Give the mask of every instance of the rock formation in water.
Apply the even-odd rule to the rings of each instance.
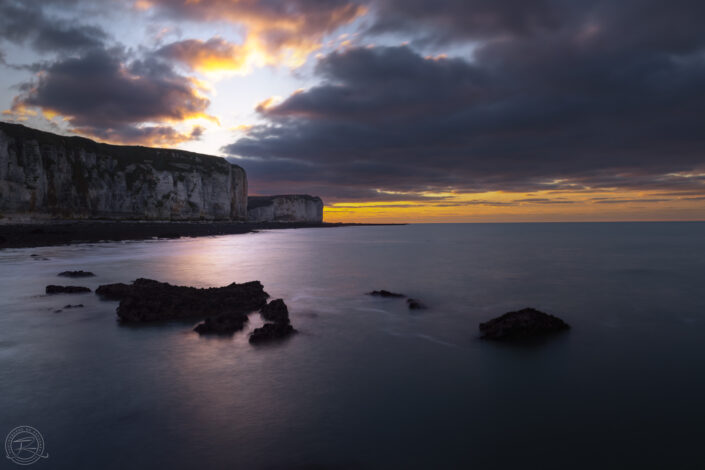
[[[290,323],[288,308],[282,299],[276,299],[271,301],[266,305],[260,309],[260,315],[265,321],[286,323]]]
[[[410,310],[420,310],[425,309],[427,308],[425,304],[419,300],[417,299],[413,299],[409,298],[411,299],[407,299],[407,305]]]
[[[58,274],[58,276],[75,278],[88,277],[94,277],[95,275],[94,273],[86,271],[80,270],[76,270],[78,271],[64,271]]]
[[[260,315],[265,321],[262,327],[256,329],[250,334],[249,341],[252,344],[260,344],[279,341],[288,337],[297,332],[290,323],[288,308],[282,299],[276,299],[271,301],[260,309]]]
[[[0,214],[15,219],[67,218],[74,219],[88,218],[174,220],[247,220],[247,182],[245,170],[221,158],[178,150],[159,149],[134,146],[120,146],[97,143],[85,138],[61,136],[28,128],[21,125],[0,122]]]
[[[250,334],[249,341],[252,344],[260,344],[273,342],[282,340],[287,338],[297,331],[288,323],[278,322],[276,323],[266,323],[261,327],[256,329]]]
[[[378,290],[372,291],[367,293],[367,295],[382,297],[389,298],[402,298],[406,296],[403,294],[391,292],[383,289],[384,290]]]
[[[213,317],[208,317],[202,322],[197,325],[193,330],[200,334],[211,334],[230,335],[243,329],[245,325],[248,321],[248,317],[246,313],[237,313],[235,314],[226,314]]]
[[[480,324],[481,338],[493,340],[512,340],[534,338],[567,330],[571,327],[561,319],[532,308],[525,308],[518,311],[509,312],[501,316]]]
[[[274,196],[250,196],[248,199],[248,221],[255,222],[294,222],[321,223],[323,218],[323,201],[318,197],[307,195],[276,195]]]
[[[204,317],[212,315],[228,315],[241,318],[243,314],[260,309],[265,305],[268,295],[259,281],[253,281],[240,284],[233,283],[224,287],[212,288],[199,288],[184,286],[177,286],[149,279],[139,278],[130,285],[122,283],[102,285],[96,290],[96,294],[107,300],[120,300],[116,315],[122,323],[138,323],[179,319]]]
[[[88,293],[92,291],[89,288],[81,286],[66,286],[52,285],[48,285],[45,289],[46,294],[52,295],[55,294],[61,294],[65,293],[67,294],[84,293]]]

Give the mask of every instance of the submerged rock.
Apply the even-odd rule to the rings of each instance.
[[[373,296],[387,297],[398,298],[402,298],[406,296],[403,294],[395,293],[385,290],[376,290],[371,292],[367,294]]]
[[[96,275],[94,273],[81,270],[77,270],[79,271],[65,271],[58,274],[58,276],[74,278],[88,277],[92,277]]]
[[[187,318],[205,317],[216,315],[238,315],[260,309],[265,305],[268,296],[259,280],[240,284],[233,283],[227,286],[214,288],[200,288],[180,286],[148,279],[139,278],[130,285],[121,283],[101,286],[95,292],[105,299],[121,301],[116,311],[121,322],[145,322]]]
[[[260,310],[260,314],[264,320],[279,323],[289,323],[289,314],[288,309],[286,305],[282,299],[276,299],[271,301]]]
[[[46,294],[58,294],[65,293],[69,294],[80,293],[87,293],[92,291],[89,288],[81,286],[68,286],[48,285],[45,290]]]
[[[296,331],[289,323],[279,322],[277,323],[266,323],[261,327],[256,329],[250,334],[249,341],[252,344],[258,344],[285,339]]]
[[[241,314],[221,315],[214,317],[207,317],[204,322],[198,324],[193,330],[201,334],[230,334],[242,330],[248,319],[247,314],[243,313]]]
[[[69,304],[62,307],[65,309],[82,308],[85,306],[83,304],[79,304],[73,305]]]
[[[411,299],[407,299],[407,304],[409,309],[412,310],[427,309],[426,305],[419,300],[417,299],[413,299],[409,298]]]
[[[484,323],[480,323],[479,328],[481,332],[481,338],[495,340],[508,340],[532,338],[567,330],[571,327],[559,318],[531,308],[525,308],[518,311],[509,312],[501,316]]]

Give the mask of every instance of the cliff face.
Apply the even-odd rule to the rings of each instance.
[[[320,198],[307,195],[277,195],[275,196],[252,196],[248,198],[248,220],[254,222],[298,222],[321,223],[323,219],[323,202]]]
[[[0,122],[0,215],[35,218],[48,217],[79,218],[191,220],[247,220],[247,181],[245,171],[222,158],[183,151],[100,144],[90,140],[76,137],[65,137],[32,129],[19,125]]]

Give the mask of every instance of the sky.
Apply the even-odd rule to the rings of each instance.
[[[247,169],[251,194],[309,193],[324,198],[326,222],[471,222],[705,220],[705,1],[689,0],[263,0],[0,0],[0,119],[66,135],[79,135],[110,143],[178,148],[225,157]]]

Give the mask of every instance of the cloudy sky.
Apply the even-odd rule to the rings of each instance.
[[[227,157],[247,169],[253,194],[310,193],[324,197],[328,221],[571,221],[594,220],[705,220],[705,1],[689,0],[229,0],[0,0],[0,103],[2,119],[68,135],[75,134],[106,142],[180,148]]]

